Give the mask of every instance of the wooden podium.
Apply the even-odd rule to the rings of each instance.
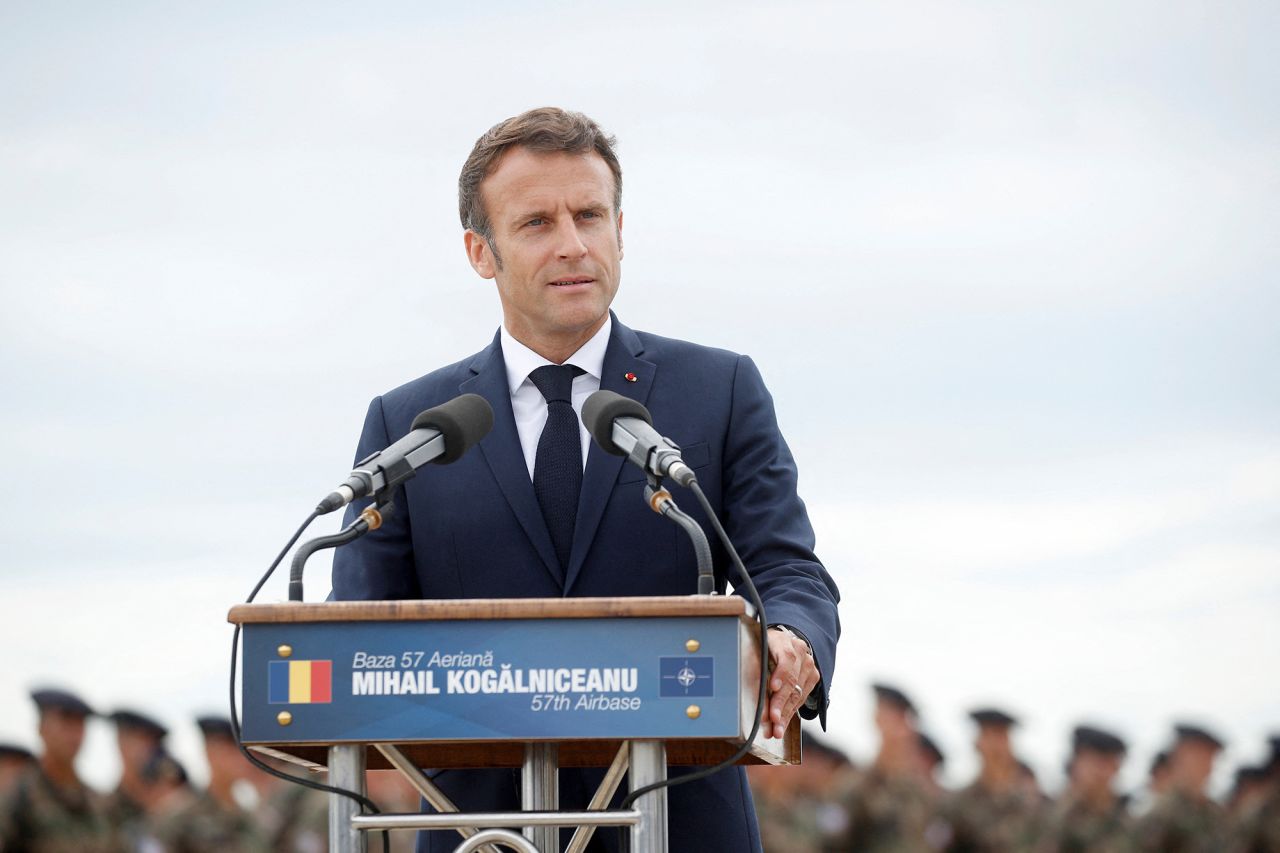
[[[362,815],[352,799],[330,795],[330,849],[338,853],[365,850],[365,832],[384,829],[457,829],[464,838],[456,853],[503,848],[544,853],[559,851],[559,826],[579,827],[566,851],[581,853],[596,826],[629,826],[634,853],[667,852],[666,788],[641,796],[629,810],[607,808],[625,774],[631,791],[666,778],[667,765],[711,765],[733,756],[750,734],[757,702],[759,633],[747,603],[737,596],[670,597],[517,599],[251,604],[232,607],[228,620],[243,626],[242,741],[253,750],[328,774],[328,784],[364,792],[364,770],[393,768],[403,773],[437,814]],[[521,767],[523,811],[462,814],[420,768],[508,768]],[[557,777],[559,767],[608,767],[603,783],[585,811],[559,811]],[[794,719],[783,740],[756,738],[741,763],[799,763],[799,723]]]

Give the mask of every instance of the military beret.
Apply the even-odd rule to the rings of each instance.
[[[1127,750],[1127,746],[1123,740],[1114,734],[1092,726],[1079,726],[1074,729],[1072,739],[1074,751],[1087,750],[1107,754],[1124,754]]]
[[[35,757],[32,752],[25,748],[16,744],[0,742],[0,758],[16,758],[30,761],[34,761]]]
[[[904,692],[897,688],[883,683],[879,683],[871,685],[878,701],[884,702],[906,712],[917,713],[914,705]]]
[[[162,740],[168,733],[167,728],[152,718],[139,712],[127,709],[118,709],[107,716],[120,728],[137,730]]]
[[[930,736],[923,732],[918,732],[918,742],[920,749],[930,756],[935,763],[940,764],[945,764],[945,756],[937,744]]]
[[[1235,777],[1235,786],[1238,788],[1246,784],[1253,782],[1264,782],[1268,776],[1266,767],[1262,766],[1241,766],[1236,770]]]
[[[1200,742],[1220,750],[1225,746],[1224,742],[1204,728],[1198,726],[1178,723],[1175,727],[1175,735],[1178,742]]]
[[[144,779],[152,782],[165,781],[180,785],[187,784],[188,776],[183,766],[164,749],[160,747],[151,757],[143,768],[142,775]]]
[[[31,697],[41,711],[55,709],[84,717],[96,715],[94,710],[85,702],[77,696],[67,691],[53,688],[41,688],[31,691]]]
[[[213,715],[197,717],[196,722],[201,731],[206,738],[221,737],[234,740],[234,735],[229,718]]]
[[[970,712],[969,717],[980,726],[987,726],[1010,727],[1018,724],[1017,719],[1003,711],[993,708],[980,708]]]

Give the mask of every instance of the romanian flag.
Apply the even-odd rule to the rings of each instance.
[[[330,703],[332,692],[332,660],[279,660],[269,662],[269,704],[280,704]]]

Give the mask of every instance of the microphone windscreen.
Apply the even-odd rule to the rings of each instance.
[[[652,418],[646,407],[637,401],[612,391],[602,389],[591,394],[584,403],[581,418],[588,431],[603,450],[614,455],[627,455],[613,441],[612,434],[614,421],[621,417],[637,418],[652,426]]]
[[[493,411],[487,400],[477,394],[464,394],[434,408],[421,412],[413,421],[411,429],[427,427],[438,430],[444,436],[445,452],[431,461],[437,464],[448,464],[458,459],[472,446],[485,437],[493,426]]]

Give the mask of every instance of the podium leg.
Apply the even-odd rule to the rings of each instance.
[[[558,744],[547,742],[526,743],[522,771],[522,810],[553,811],[559,809],[558,772]],[[559,828],[554,826],[535,826],[524,828],[524,836],[530,840],[541,853],[559,853]]]
[[[668,853],[667,789],[663,788],[640,797],[635,803],[635,807],[640,813],[640,821],[632,827],[631,840],[631,853]],[[631,741],[630,775],[630,791],[667,779],[667,768],[665,743],[661,741]]]
[[[366,853],[365,837],[363,833],[352,826],[352,818],[360,813],[360,804],[349,798],[335,794],[329,794],[329,846],[331,853]],[[364,794],[366,790],[365,777],[365,745],[330,746],[328,754],[328,784]]]

